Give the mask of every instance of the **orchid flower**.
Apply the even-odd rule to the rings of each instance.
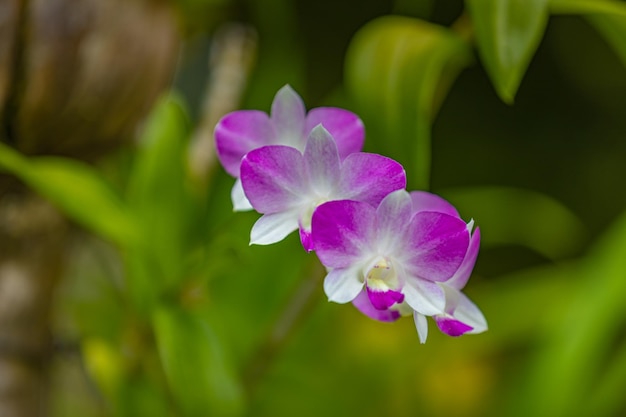
[[[312,238],[318,258],[330,270],[324,281],[324,289],[330,300],[340,303],[352,302],[364,314],[381,321],[393,321],[402,316],[413,314],[420,341],[424,343],[427,336],[427,316],[432,316],[443,333],[455,336],[465,333],[476,333],[486,330],[486,323],[478,308],[459,291],[467,282],[477,256],[480,237],[479,230],[471,233],[473,222],[467,224],[460,218],[456,209],[444,200],[430,193],[399,190],[389,194],[377,208],[356,201],[337,201],[325,203],[317,208],[312,219]]]
[[[242,110],[229,113],[218,122],[214,133],[218,158],[226,172],[237,179],[231,193],[231,197],[235,211],[244,211],[252,208],[243,191],[240,179],[240,164],[243,157],[252,150],[269,145],[283,145],[292,147],[300,151],[304,151],[308,135],[315,126],[322,124],[335,139],[339,155],[342,160],[352,153],[362,150],[364,138],[364,127],[362,121],[353,113],[343,109],[331,107],[322,107],[311,109],[307,115],[302,98],[287,84],[279,90],[274,99],[271,108],[271,114],[256,110]]]
[[[317,206],[328,201],[349,199],[358,201],[367,206],[377,206],[387,194],[395,190],[403,189],[406,185],[406,177],[403,167],[395,161],[380,155],[365,153],[352,153],[342,160],[337,146],[331,134],[319,124],[311,132],[306,143],[303,153],[294,147],[277,145],[264,147],[248,152],[243,159],[240,168],[241,180],[244,192],[254,209],[263,215],[254,225],[251,232],[251,244],[271,244],[279,241],[298,228],[302,244],[307,251],[313,250],[314,246],[311,240],[311,217]]]

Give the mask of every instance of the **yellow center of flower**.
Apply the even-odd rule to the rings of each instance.
[[[396,288],[398,285],[397,273],[393,266],[392,262],[388,259],[380,256],[370,268],[366,275],[367,286],[372,289],[380,290],[387,291],[385,290]]]

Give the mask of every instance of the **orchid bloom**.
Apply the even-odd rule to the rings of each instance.
[[[364,314],[381,321],[393,321],[404,315],[413,314],[420,341],[424,343],[427,336],[427,316],[432,316],[443,333],[455,336],[465,333],[476,333],[486,330],[486,323],[480,311],[459,291],[467,282],[477,255],[480,237],[479,230],[471,233],[473,222],[466,224],[451,205],[444,200],[429,193],[399,190],[391,193],[383,199],[377,208],[357,201],[336,201],[325,203],[317,208],[312,219],[312,238],[318,258],[330,270],[324,281],[324,289],[330,300],[340,303],[352,302]]]
[[[235,211],[244,211],[252,208],[243,191],[240,179],[240,164],[243,157],[252,150],[269,145],[283,145],[292,147],[300,151],[304,151],[308,135],[315,126],[322,124],[334,137],[339,154],[342,160],[352,153],[362,150],[364,138],[364,127],[362,121],[353,113],[343,109],[331,107],[322,107],[311,109],[307,115],[302,98],[287,84],[279,90],[274,99],[271,108],[271,114],[256,110],[242,110],[229,113],[218,122],[214,133],[218,158],[224,168],[229,174],[237,179],[231,193],[231,197]]]
[[[294,147],[277,145],[264,147],[248,152],[242,160],[240,171],[243,189],[253,208],[264,215],[254,224],[251,233],[251,244],[271,244],[279,241],[298,228],[302,244],[307,251],[314,250],[314,245],[311,239],[311,218],[317,206],[328,201],[349,199],[358,201],[367,206],[377,206],[386,195],[395,190],[403,189],[406,185],[406,177],[403,167],[395,161],[380,155],[365,153],[352,153],[342,160],[340,152],[331,134],[322,126],[318,124],[310,133],[303,153]]]

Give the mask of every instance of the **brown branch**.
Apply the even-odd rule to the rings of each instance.
[[[216,124],[222,116],[239,108],[256,55],[256,35],[251,28],[238,24],[231,23],[224,26],[215,33],[210,55],[208,68],[210,74],[208,83],[205,89],[201,119],[192,139],[189,155],[191,175],[202,183],[207,182],[216,162],[213,132]]]
[[[0,416],[36,416],[45,414],[49,357],[51,349],[50,314],[53,288],[61,273],[64,247],[63,243],[67,230],[66,224],[60,216],[48,203],[29,193],[4,193],[0,199],[0,330]]]

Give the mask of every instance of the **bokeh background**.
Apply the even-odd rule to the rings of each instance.
[[[584,13],[552,13],[512,104],[503,102],[478,51],[467,6],[463,1],[391,0],[336,1],[266,0],[180,0],[171,4],[180,41],[171,71],[162,98],[132,133],[117,130],[113,147],[97,157],[79,151],[18,149],[31,154],[59,154],[84,159],[144,230],[152,246],[140,249],[116,239],[125,234],[103,220],[91,220],[77,208],[58,205],[73,220],[71,237],[65,243],[66,264],[54,290],[51,311],[52,344],[45,407],[51,416],[357,416],[618,416],[626,414],[626,319],[626,192],[626,95],[625,40],[619,50]],[[258,214],[232,212],[230,190],[234,181],[215,162],[211,152],[211,128],[221,113],[242,108],[269,110],[275,92],[289,83],[310,108],[325,105],[347,107],[362,116],[366,127],[366,151],[387,154],[404,164],[413,187],[426,187],[452,201],[466,220],[473,218],[483,234],[483,246],[466,292],[482,310],[490,324],[488,333],[452,338],[439,333],[431,321],[427,344],[420,345],[412,320],[406,318],[390,324],[372,321],[350,305],[327,303],[322,287],[323,274],[313,254],[304,254],[295,235],[271,247],[248,246],[249,231]],[[451,28],[469,46],[452,69],[443,67],[425,83],[435,90],[426,100],[418,99],[419,66],[428,62],[428,53],[404,59],[392,42],[414,42],[403,29],[415,20],[383,20],[381,28],[391,33],[377,46],[369,45],[363,27],[391,14]],[[615,20],[615,33],[626,34],[626,11]],[[54,201],[72,198],[69,191],[42,192]],[[128,5],[121,2],[116,9],[123,16]],[[68,189],[82,186],[64,179]]]

